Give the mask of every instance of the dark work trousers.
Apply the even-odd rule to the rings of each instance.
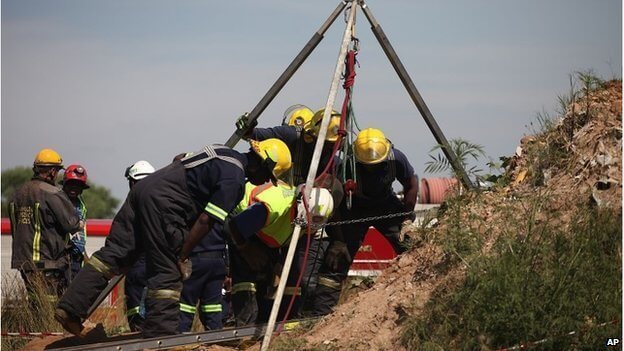
[[[121,269],[130,266],[134,261],[133,259],[136,255],[137,247],[136,243],[141,243],[137,239],[138,233],[134,228],[133,222],[135,217],[133,203],[135,194],[130,192],[124,203],[114,218],[111,227],[110,232],[106,239],[104,247],[93,254],[89,262],[79,271],[58,303],[58,307],[77,317],[86,319],[88,310],[108,284],[108,280],[117,274],[121,273]],[[104,266],[96,264],[102,262]]]
[[[263,249],[269,258],[264,267],[251,267],[233,244],[229,245],[230,267],[232,278],[232,307],[237,326],[241,326],[264,323],[268,321],[273,302],[273,295],[276,290],[275,277],[281,273],[287,249],[287,245],[281,249],[271,249],[254,236],[247,245],[257,245]],[[300,271],[296,255],[287,281],[286,287],[278,315],[278,320],[283,320],[292,296],[295,294],[295,300],[288,319],[297,318],[299,307],[298,292],[293,291]],[[248,290],[249,284],[253,284],[253,288]]]
[[[83,257],[81,254],[71,253],[70,256],[70,268],[71,266],[70,273],[70,277],[67,282],[71,282],[78,273],[82,267],[83,261]]]
[[[188,280],[183,282],[183,286],[180,303],[180,319],[179,332],[190,332],[195,313],[200,311],[200,319],[203,325],[206,330],[215,330],[223,328],[222,319],[222,290],[226,272],[226,268],[223,249],[220,251],[209,251],[192,253],[190,257],[192,264],[192,273]],[[197,307],[199,301],[198,311]]]
[[[145,317],[145,311],[140,308],[143,301],[143,309],[144,307],[144,300],[146,292],[147,281],[146,278],[146,262],[145,255],[141,254],[137,260],[132,266],[125,277],[124,290],[126,299],[127,317],[128,323],[131,331],[142,331]]]
[[[342,260],[336,270],[331,269],[324,261],[319,271],[319,282],[315,293],[314,310],[314,315],[324,315],[330,313],[339,300],[343,282],[347,278],[348,272],[354,258],[362,244],[370,226],[375,227],[389,242],[397,254],[404,252],[405,248],[400,241],[400,233],[402,222],[407,218],[399,217],[343,225],[340,227],[350,255],[350,261]],[[374,206],[356,206],[355,202],[351,210],[347,210],[345,202],[341,203],[340,210],[342,220],[349,220],[405,212],[403,204],[395,197],[391,196],[387,200],[374,202]],[[331,233],[331,227],[327,227]]]
[[[301,308],[303,311],[312,309],[315,293],[317,287],[319,271],[324,259],[324,255],[329,243],[329,237],[314,238],[315,233],[313,232],[310,241],[310,245],[306,261],[304,263],[305,250],[307,246],[307,235],[306,228],[302,228],[301,237],[298,244],[297,258],[299,261],[299,267],[305,267],[305,271],[301,283]]]
[[[86,318],[87,311],[112,276],[130,268],[139,254],[145,250],[146,256],[147,293],[146,302],[146,317],[143,334],[146,338],[177,333],[179,318],[179,295],[182,288],[181,277],[176,264],[177,257],[190,223],[197,217],[197,211],[187,189],[184,167],[179,162],[175,162],[151,175],[135,185],[114,219],[104,247],[92,255],[103,265],[99,265],[92,259],[79,273],[57,306],[81,318]]]
[[[178,333],[179,317],[179,302],[182,285],[181,275],[176,264],[178,255],[190,227],[197,217],[198,212],[190,195],[187,186],[184,168],[180,163],[175,163],[164,169],[168,172],[157,171],[134,186],[146,185],[142,189],[150,189],[139,193],[140,210],[137,214],[138,225],[143,234],[146,256],[146,274],[147,278],[146,315],[143,334],[146,338]]]

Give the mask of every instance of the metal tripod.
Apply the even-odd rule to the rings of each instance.
[[[364,0],[342,0],[323,24],[313,35],[284,71],[273,84],[249,114],[248,121],[251,125],[264,111],[324,37],[325,33],[348,4],[359,5],[353,6],[353,10],[359,6],[364,13],[376,38],[424,120],[438,144],[442,145],[442,151],[451,164],[454,170],[466,188],[472,189],[473,185],[468,176],[463,166],[459,161],[416,87],[380,25],[374,17],[371,10]],[[95,303],[89,309],[88,316],[95,310],[108,294],[120,280],[122,275],[112,278],[109,284],[100,295]],[[230,136],[225,145],[229,147],[234,147],[242,137],[244,131],[238,130]],[[326,129],[328,118],[323,117],[324,121],[320,129],[323,133]],[[311,181],[306,183],[307,190],[311,189]],[[331,110],[332,106],[326,109],[327,115]],[[316,171],[316,165],[310,169]]]
[[[457,158],[443,133],[409,75],[379,23],[375,19],[370,9],[364,0],[345,0],[340,2],[336,8],[322,25],[313,35],[303,48],[249,114],[250,123],[257,119],[312,52],[323,38],[325,33],[348,3],[358,3],[371,26],[372,31],[415,105],[426,123],[438,144],[442,145],[442,151],[451,164],[454,170],[466,188],[472,189],[473,185],[464,168]],[[225,145],[231,147],[235,146],[242,136],[242,131],[236,131],[227,141]]]
[[[312,185],[317,170],[326,130],[336,94],[337,82],[341,71],[340,66],[344,61],[347,44],[350,38],[356,12],[358,7],[362,8],[374,34],[403,84],[436,140],[440,144],[445,155],[466,188],[474,188],[466,172],[454,153],[432,114],[422,98],[380,25],[373,16],[372,12],[363,0],[343,0],[337,7],[282,74],[248,116],[248,122],[251,126],[301,65],[322,39],[325,32],[348,3],[351,3],[351,11],[344,35],[337,65],[322,121],[317,139],[304,190],[304,197],[309,198]],[[281,279],[279,284],[269,319],[267,328],[261,347],[262,351],[268,350],[273,332],[285,285],[285,279]],[[291,239],[281,276],[284,277],[288,276],[301,230],[301,225],[296,225]],[[237,130],[225,144],[232,147],[238,142],[245,131]]]

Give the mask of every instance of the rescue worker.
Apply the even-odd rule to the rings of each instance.
[[[67,284],[66,278],[70,263],[68,247],[69,233],[74,233],[83,229],[83,225],[67,195],[54,185],[59,170],[63,168],[61,156],[54,150],[45,148],[39,151],[36,156],[33,165],[33,178],[17,189],[9,203],[9,211],[12,233],[12,245],[11,268],[18,269],[31,298],[32,308],[37,306],[35,295],[39,284],[43,285],[45,298],[52,301],[61,295]]]
[[[250,127],[246,113],[237,120],[237,129],[248,131],[245,137],[257,140],[264,140],[270,138],[276,138],[285,142],[289,149],[293,158],[293,177],[292,184],[305,184],[310,166],[316,141],[324,113],[324,109],[319,110],[315,113],[303,105],[294,105],[286,110],[282,125],[269,128],[258,128],[256,120]],[[317,175],[321,174],[333,156],[333,147],[339,135],[340,119],[340,114],[333,110],[326,134],[325,143],[317,171]]]
[[[194,315],[197,311],[196,306],[199,300],[200,314],[200,319],[206,330],[220,329],[223,325],[221,317],[223,312],[222,303],[222,290],[227,272],[225,258],[226,239],[221,225],[215,225],[210,233],[196,247],[191,255],[193,267],[197,267],[189,279],[184,282],[181,301],[181,312],[180,331],[190,331]],[[282,166],[273,170],[281,179],[290,179],[288,175],[292,165],[290,161]],[[276,187],[271,183],[265,183],[266,188],[275,188],[277,192],[283,192],[285,183],[279,179]],[[247,195],[247,188],[256,186],[246,183],[246,194],[241,202],[244,202]],[[240,207],[240,203],[234,211]]]
[[[343,200],[339,208],[341,220],[351,220],[413,211],[418,193],[418,179],[406,156],[391,143],[379,129],[369,128],[360,131],[352,146],[355,158],[355,178],[352,170],[347,168],[347,179],[356,179],[356,189],[353,195],[351,208],[347,208],[347,201]],[[369,226],[373,226],[384,235],[398,254],[404,252],[405,246],[400,240],[401,225],[409,216],[375,220],[328,227],[328,233],[331,239],[320,273],[314,304],[314,314],[323,315],[330,313],[340,297],[342,286],[354,257],[361,245]],[[394,194],[392,184],[396,179],[403,186],[404,198],[402,203]]]
[[[62,182],[62,189],[67,195],[74,207],[77,214],[82,222],[86,224],[87,216],[87,208],[83,199],[82,194],[85,189],[89,189],[87,182],[87,171],[82,165],[72,164],[65,169]],[[84,229],[70,234],[71,244],[70,254],[71,264],[70,277],[69,281],[73,280],[82,266],[84,260],[88,258],[86,251],[87,230],[85,225]]]
[[[306,182],[317,138],[325,111],[324,108],[314,112],[304,105],[298,104],[290,107],[285,111],[282,125],[270,128],[258,128],[256,120],[250,127],[245,113],[237,122],[237,128],[249,131],[245,137],[261,140],[268,138],[277,138],[283,140],[288,146],[293,157],[293,177],[292,184],[298,185]],[[332,184],[337,180],[334,170],[339,164],[340,160],[335,155],[334,143],[338,140],[341,116],[338,112],[332,110],[326,133],[325,142],[319,162],[316,177],[320,176],[325,171],[330,160],[334,160],[332,168],[327,170],[328,177],[320,180],[323,184],[314,184],[331,190],[333,197],[341,198],[343,193],[335,194],[334,189],[341,188],[341,184]],[[316,288],[316,279],[324,253],[329,243],[323,231],[319,231],[314,237],[310,245],[302,287],[304,300],[312,299]],[[302,237],[298,254],[298,260],[303,261],[306,237]]]
[[[126,301],[126,314],[130,330],[134,332],[142,330],[145,317],[145,311],[144,307],[145,297],[147,291],[146,266],[145,254],[141,253],[126,275],[124,285],[124,290]],[[154,172],[155,168],[148,162],[144,160],[139,160],[127,168],[124,175],[128,181],[130,191],[135,184]]]
[[[280,273],[287,249],[285,245],[291,237],[294,227],[293,222],[297,213],[296,188],[281,180],[276,188],[267,184],[256,186],[247,182],[244,199],[237,206],[231,219],[224,224],[231,240],[230,251],[232,278],[232,305],[237,326],[261,323],[268,320],[272,303],[274,277]],[[280,307],[278,318],[283,318],[290,302],[290,297],[295,296],[294,305],[289,317],[296,317],[298,313],[300,292],[296,285],[300,270],[299,261],[295,259],[291,268],[284,293],[284,300]],[[333,209],[333,198],[327,189],[314,188],[312,192],[312,203],[308,206],[316,223],[328,219]]]
[[[212,228],[214,224],[222,222],[243,196],[245,178],[256,185],[270,180],[277,181],[273,170],[278,166],[290,161],[290,154],[285,144],[278,139],[270,139],[260,142],[250,140],[251,150],[243,154],[222,145],[205,146],[201,151],[176,160],[142,180],[133,187],[114,219],[104,247],[95,252],[58,303],[55,317],[65,329],[79,336],[83,329],[82,322],[91,306],[112,277],[128,269],[134,262],[138,254],[145,251],[146,257],[147,290],[145,306],[146,316],[142,336],[147,338],[178,333],[179,317],[179,303],[182,281],[190,276],[192,268],[188,259],[192,249]]]

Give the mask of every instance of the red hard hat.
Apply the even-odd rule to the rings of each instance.
[[[86,170],[82,165],[72,164],[67,167],[64,173],[63,179],[63,183],[64,183],[70,180],[76,180],[82,183],[86,189],[88,188],[87,181],[87,174]]]

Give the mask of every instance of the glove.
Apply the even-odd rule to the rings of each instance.
[[[86,236],[84,232],[83,231],[79,231],[70,235],[72,246],[71,252],[77,255],[81,255],[85,252],[86,240]]]
[[[241,255],[244,259],[249,265],[251,269],[257,272],[261,271],[268,265],[269,261],[269,257],[265,249],[258,244],[250,242],[248,242],[238,248]]]
[[[344,260],[345,263],[349,263],[351,260],[351,256],[345,242],[339,241],[333,241],[328,248],[325,258],[326,263],[332,270],[337,271],[340,265],[340,262]]]
[[[184,281],[188,279],[189,279],[192,273],[192,262],[187,258],[183,260],[178,259],[177,264],[179,270],[181,274],[183,282]]]
[[[237,133],[244,136],[248,136],[250,133],[252,129],[256,127],[258,123],[257,120],[250,121],[249,114],[247,112],[242,115],[236,120],[236,124]]]

